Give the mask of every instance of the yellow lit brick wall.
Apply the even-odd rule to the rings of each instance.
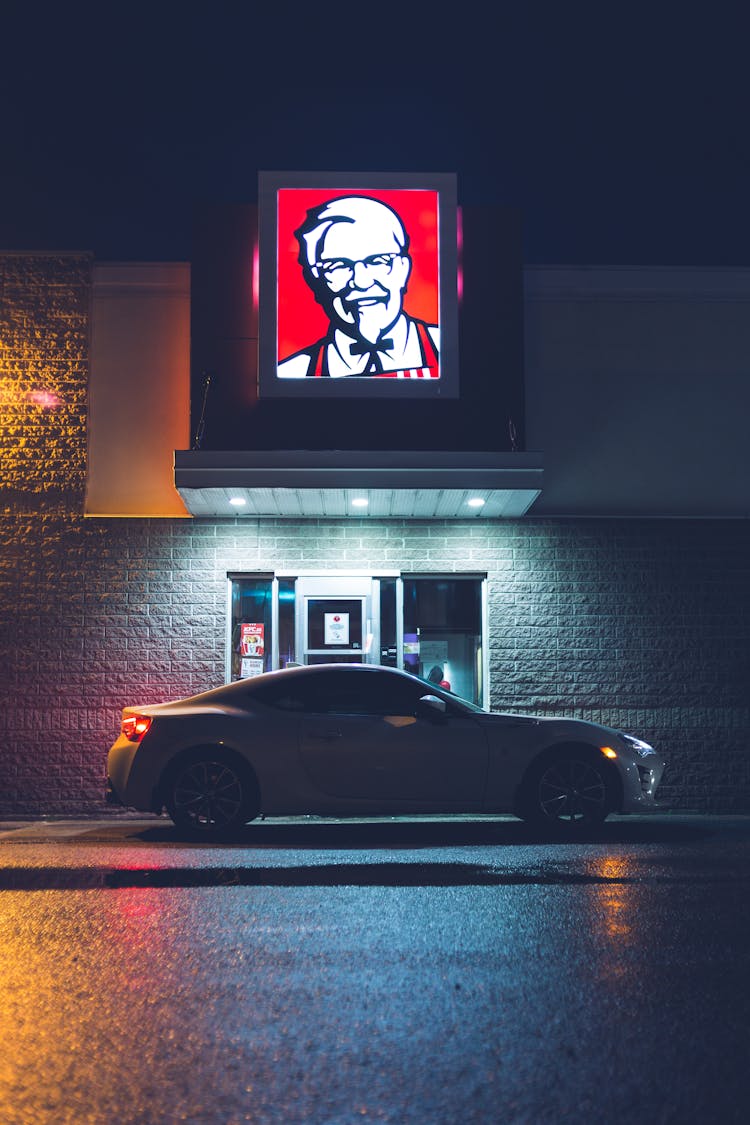
[[[80,511],[85,487],[89,319],[92,261],[88,255],[4,254],[0,256],[0,504],[5,511],[56,507]]]

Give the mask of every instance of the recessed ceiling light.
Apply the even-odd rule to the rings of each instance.
[[[354,497],[351,502],[353,507],[358,507],[363,508],[369,506],[369,499],[362,497]]]
[[[469,507],[478,508],[484,506],[485,502],[484,498],[476,497],[472,497],[467,502]]]
[[[240,496],[230,497],[229,501],[230,505],[237,507],[245,506],[247,502],[245,498]]]

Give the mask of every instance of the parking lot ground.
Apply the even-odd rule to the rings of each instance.
[[[544,839],[510,817],[290,819],[253,822],[232,845],[181,840],[168,819],[124,816],[6,821],[0,823],[0,1119],[4,1125],[142,1125],[188,1121],[193,1125],[345,1125],[366,1119],[404,1125],[591,1122],[684,1125],[746,1121],[746,1078],[750,1056],[750,817],[682,814],[615,818],[579,839]]]

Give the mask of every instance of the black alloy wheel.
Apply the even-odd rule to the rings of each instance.
[[[571,755],[548,762],[535,777],[533,784],[533,805],[530,810],[531,818],[542,824],[597,825],[605,820],[610,810],[610,801],[606,775],[601,764],[588,759],[583,755]]]
[[[217,753],[205,752],[180,763],[170,776],[166,788],[166,806],[170,816],[178,828],[200,836],[226,836],[234,833],[258,814],[258,799],[257,786],[251,774],[238,763]]]

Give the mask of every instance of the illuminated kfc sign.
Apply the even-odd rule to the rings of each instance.
[[[422,176],[262,173],[260,177],[259,312],[260,316],[259,387],[261,397],[457,397],[457,236],[455,177],[446,174]]]

